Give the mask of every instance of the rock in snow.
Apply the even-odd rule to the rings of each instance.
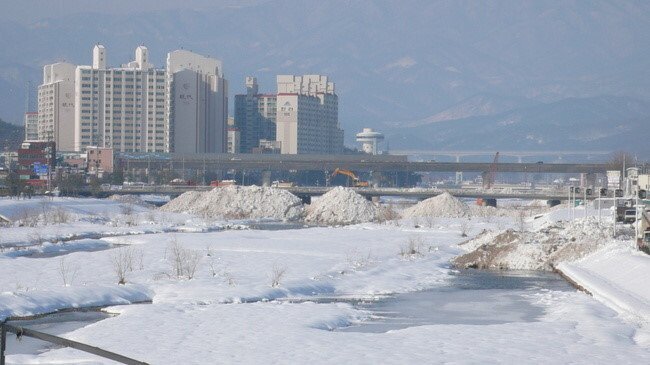
[[[186,192],[160,208],[164,211],[181,213],[186,212],[212,218],[241,219],[249,219],[270,218],[288,220],[297,220],[301,218],[303,211],[302,200],[287,191],[270,187],[246,186],[228,186],[226,187],[219,187],[207,192]]]
[[[336,225],[334,224],[353,224],[373,221],[377,219],[380,211],[377,206],[352,190],[344,187],[337,187],[332,189],[310,205],[307,209],[306,221],[315,223]]]
[[[470,210],[467,205],[447,192],[445,192],[437,196],[425,200],[405,210],[403,214],[404,218],[425,217],[432,217],[453,218],[466,217],[470,215]]]

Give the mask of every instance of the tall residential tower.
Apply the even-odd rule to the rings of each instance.
[[[38,140],[51,142],[55,142],[57,150],[66,151],[73,151],[75,148],[74,141],[75,119],[75,65],[68,63],[57,63],[44,66],[43,73],[43,82],[38,88]]]
[[[327,76],[313,75],[296,76],[292,75],[278,75],[277,80],[277,104],[276,139],[281,142],[281,154],[341,154],[343,149],[343,132],[340,128],[338,121],[338,98],[335,92],[334,83],[329,81]]]
[[[167,106],[167,117],[169,121],[169,151],[179,153],[225,153],[227,148],[227,133],[228,85],[223,76],[223,66],[220,60],[202,56],[185,50],[176,50],[167,55],[167,77],[168,83]]]
[[[145,46],[136,47],[135,60],[118,68],[107,68],[107,51],[102,45],[96,45],[93,50],[93,59],[92,66],[80,66],[76,67],[75,92],[76,97],[74,143],[75,151],[84,150],[89,146],[109,147],[121,152],[166,152],[166,142],[167,125],[165,117],[166,83],[165,70],[155,68],[148,61],[148,50]]]
[[[275,140],[276,136],[276,106],[277,96],[274,94],[260,94],[258,90],[258,86],[256,78],[250,76],[246,78],[246,94],[240,94],[235,96],[235,121],[237,129],[240,131],[240,152],[249,153],[255,148],[259,147],[260,140]]]

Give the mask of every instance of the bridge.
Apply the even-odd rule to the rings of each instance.
[[[463,162],[408,161],[407,156],[399,155],[268,155],[241,154],[121,154],[117,159],[118,163],[127,170],[162,170],[166,169],[180,171],[226,171],[230,170],[243,171],[332,171],[338,168],[347,169],[359,172],[481,172],[489,170],[491,163]],[[498,173],[557,173],[562,174],[585,173],[604,173],[607,169],[607,165],[602,163],[536,163],[498,163]]]
[[[352,187],[352,190],[369,199],[385,196],[396,196],[421,200],[440,195],[446,191],[455,197],[464,198],[503,199],[556,200],[567,200],[567,190],[544,190],[540,189],[532,190],[528,189],[516,190],[501,190],[493,189],[489,190],[473,189],[453,189],[397,188]],[[176,196],[188,191],[208,191],[215,188],[207,186],[186,186],[164,185],[136,185],[132,186],[123,186],[118,190],[102,189],[101,195],[105,196],[116,194],[148,195],[153,194]],[[314,196],[321,196],[334,187],[301,187],[279,187],[278,189],[286,190],[308,202]],[[592,195],[587,197],[591,199]]]

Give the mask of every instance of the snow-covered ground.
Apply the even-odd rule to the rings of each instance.
[[[281,231],[231,230],[208,232],[161,232],[179,226],[192,229],[226,224],[188,215],[162,212],[141,206],[126,218],[119,202],[107,200],[61,199],[56,203],[63,207],[88,206],[67,224],[50,223],[33,227],[0,228],[0,240],[17,245],[29,238],[33,229],[40,229],[43,236],[60,227],[61,233],[134,231],[149,225],[161,229],[160,233],[104,237],[45,246],[35,251],[41,255],[24,256],[10,249],[0,254],[0,319],[51,312],[61,308],[112,305],[105,310],[120,314],[63,335],[70,338],[154,364],[257,363],[491,363],[498,362],[569,363],[650,362],[650,347],[647,342],[648,289],[642,288],[650,269],[647,258],[618,243],[577,262],[564,264],[561,269],[595,294],[593,298],[581,292],[559,292],[543,289],[531,291],[527,299],[545,312],[538,321],[487,325],[426,325],[379,333],[338,332],[330,330],[369,319],[370,314],[347,303],[291,303],[278,298],[345,297],[372,298],[387,294],[415,291],[445,285],[449,281],[450,260],[465,251],[457,244],[480,232],[518,227],[516,217],[453,218],[362,224],[343,227],[323,227]],[[104,363],[102,359],[70,349],[56,349],[39,354],[9,355],[7,363]],[[15,201],[0,200],[0,211],[19,210]],[[85,222],[84,217],[107,214],[107,221]],[[140,218],[134,223],[122,224],[136,214]],[[120,270],[127,285],[118,285]],[[471,303],[457,310],[471,310]],[[102,250],[87,250],[88,244]],[[128,304],[146,301],[151,304]],[[625,270],[614,269],[620,264]]]

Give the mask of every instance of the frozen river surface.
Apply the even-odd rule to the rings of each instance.
[[[543,308],[533,304],[530,299],[530,294],[549,290],[558,291],[573,291],[572,287],[556,274],[539,272],[495,272],[472,270],[467,270],[454,273],[446,285],[428,290],[396,295],[387,299],[374,302],[366,302],[358,304],[359,308],[373,312],[373,319],[358,326],[347,327],[340,330],[348,332],[382,332],[422,325],[447,324],[482,325],[536,321],[543,313]]]

